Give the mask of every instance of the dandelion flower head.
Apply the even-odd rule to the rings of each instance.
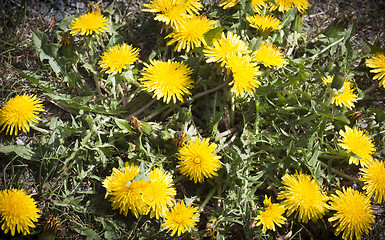
[[[201,140],[191,140],[183,147],[178,149],[179,168],[182,174],[190,177],[195,183],[204,181],[204,178],[211,178],[217,175],[216,171],[221,168],[221,164],[219,160],[222,157],[215,154],[215,152],[217,145],[214,143],[209,144],[209,138],[204,138]]]
[[[84,35],[91,35],[95,32],[97,34],[99,34],[105,32],[109,30],[109,26],[108,19],[100,14],[100,12],[96,11],[94,11],[80,16],[72,21],[70,28],[69,27],[70,32],[73,36],[77,34]]]
[[[253,10],[257,13],[261,13],[263,8],[265,8],[267,6],[266,2],[268,1],[266,0],[252,0],[251,3]]]
[[[269,67],[274,66],[279,67],[283,67],[283,65],[288,63],[288,62],[284,57],[282,51],[272,44],[267,42],[263,42],[265,43],[261,43],[260,48],[252,53],[255,60],[256,61],[261,62],[264,66]]]
[[[143,180],[136,181],[132,181],[139,173],[139,167],[134,165],[127,165],[123,169],[119,169],[113,168],[113,174],[109,176],[103,181],[103,185],[107,190],[108,195],[110,195],[113,209],[119,209],[120,213],[127,216],[129,210],[138,218],[139,215],[146,215],[150,210],[148,206],[143,199],[143,192],[150,182]]]
[[[205,42],[204,36],[209,30],[213,29],[213,25],[217,22],[210,20],[204,16],[195,16],[195,15],[190,18],[185,18],[182,22],[181,20],[180,26],[167,36],[165,38],[172,38],[166,45],[171,45],[177,43],[174,49],[174,51],[180,52],[185,49],[187,52],[196,47],[200,47],[202,44],[206,45],[206,40]]]
[[[282,177],[283,190],[280,191],[278,195],[278,199],[285,200],[281,203],[288,211],[287,216],[291,215],[295,211],[299,211],[297,213],[299,222],[303,222],[306,223],[310,220],[315,221],[323,217],[327,210],[327,204],[328,198],[320,189],[320,187],[316,181],[309,175],[300,173],[292,175],[287,174]]]
[[[376,73],[377,73],[373,78],[374,80],[378,79],[380,81],[379,85],[383,87],[385,87],[385,54],[383,53],[382,53],[374,55],[372,58],[366,60],[366,65],[371,68],[374,68],[369,72]]]
[[[263,35],[268,34],[272,31],[277,30],[281,28],[281,24],[280,26],[281,21],[272,15],[257,14],[252,16],[247,16],[247,20],[250,24],[250,26],[259,30]]]
[[[241,55],[251,53],[247,46],[240,38],[237,34],[233,34],[232,32],[228,31],[226,35],[223,34],[222,39],[214,39],[212,46],[206,46],[203,51],[207,58],[206,63],[215,62],[221,63],[222,68],[225,65],[229,57],[236,55]]]
[[[261,211],[257,217],[255,219],[259,221],[256,226],[263,225],[263,229],[262,230],[264,234],[268,228],[269,229],[275,231],[275,224],[279,227],[281,227],[284,223],[286,219],[286,218],[281,215],[283,215],[285,211],[285,207],[281,205],[276,203],[274,204],[271,203],[271,197],[267,198],[266,194],[265,197],[264,203],[265,209],[265,211]]]
[[[138,58],[139,49],[135,48],[134,48],[130,45],[124,43],[121,45],[116,45],[107,50],[101,57],[99,64],[102,68],[102,69],[108,73],[121,73],[123,69],[127,69],[126,65],[130,65],[134,63]]]
[[[375,149],[373,141],[369,135],[366,132],[355,127],[353,129],[348,126],[345,126],[345,133],[342,129],[339,133],[343,139],[339,139],[339,145],[344,149],[349,152],[351,152],[360,157],[358,158],[351,156],[349,160],[349,164],[354,164],[363,166],[367,166],[373,159],[372,155],[375,153]]]
[[[39,111],[44,111],[44,108],[40,99],[39,99],[34,95],[23,94],[25,95],[19,95],[7,101],[0,111],[0,126],[2,126],[1,132],[6,128],[6,133],[11,135],[13,134],[17,135],[19,130],[23,130],[25,132],[29,132],[29,123],[37,123],[40,119],[37,115]]]
[[[198,14],[202,7],[201,3],[196,0],[153,0],[148,4],[142,5],[147,8],[142,10],[144,11],[157,13],[155,20],[163,22],[173,27],[174,28],[178,28],[181,21],[185,18],[192,17],[189,15]]]
[[[171,98],[175,104],[177,99],[183,103],[183,94],[191,95],[190,91],[187,89],[191,89],[193,81],[190,77],[192,71],[186,64],[179,62],[172,62],[170,59],[166,62],[155,60],[150,60],[150,64],[145,63],[144,62],[145,66],[142,72],[142,85],[144,89],[150,92],[155,92],[154,96],[159,100],[162,97],[164,102],[169,103]]]
[[[311,4],[307,1],[309,0],[275,0],[276,5],[270,5],[270,10],[273,11],[278,8],[278,11],[283,12],[285,12],[290,9],[294,7],[296,7],[297,8],[299,12],[304,13],[306,10],[310,5]]]
[[[221,3],[220,1],[219,6],[223,8],[224,9],[230,8],[233,7],[239,3],[239,0],[221,0]]]
[[[345,80],[342,87],[338,90],[336,95],[333,98],[331,103],[341,107],[345,106],[350,109],[354,108],[356,102],[358,97],[356,93],[354,92],[355,88],[353,84],[349,79],[345,79]],[[323,82],[326,86],[328,83],[332,83],[333,79],[333,76],[327,76],[323,78]]]
[[[370,197],[375,194],[374,199],[377,203],[381,204],[385,197],[385,166],[384,161],[380,161],[380,160],[375,159],[371,162],[370,162],[366,168],[361,168],[362,178],[359,179],[364,182],[364,187],[362,188],[366,191],[366,195]]]
[[[159,217],[163,217],[166,212],[168,211],[167,207],[174,205],[174,201],[173,197],[176,195],[176,191],[173,185],[172,175],[163,171],[162,169],[158,168],[154,168],[154,169],[147,174],[147,175],[150,180],[150,184],[147,186],[143,195],[145,202],[150,206],[151,210],[150,216],[152,217],[156,216],[156,219],[159,219]]]
[[[351,240],[354,238],[360,240],[362,232],[368,233],[371,228],[371,224],[374,222],[374,218],[373,211],[371,207],[370,199],[366,196],[358,191],[351,188],[346,189],[343,187],[342,191],[337,190],[335,195],[334,193],[330,198],[330,205],[328,209],[336,211],[333,216],[328,219],[329,222],[338,221],[332,225],[337,228],[336,229],[335,235],[339,235],[343,231],[342,239],[347,240]]]
[[[248,55],[241,56],[239,55],[233,55],[227,59],[227,64],[228,68],[233,72],[233,81],[230,83],[233,85],[232,90],[236,96],[240,96],[243,97],[245,93],[252,94],[254,89],[259,87],[260,83],[257,78],[261,73],[256,63],[252,61],[252,57]]]
[[[186,207],[183,201],[181,202],[176,204],[172,210],[171,208],[171,211],[165,213],[165,221],[163,225],[166,229],[172,230],[171,236],[174,236],[176,232],[178,237],[179,236],[185,232],[187,231],[190,232],[190,228],[194,227],[199,220],[198,208],[190,206]]]
[[[30,233],[29,227],[36,228],[33,222],[37,222],[40,215],[38,214],[40,210],[38,209],[34,201],[30,196],[26,194],[25,190],[10,189],[12,190],[5,189],[5,190],[0,191],[0,214],[1,218],[0,223],[3,222],[1,229],[4,230],[5,235],[10,231],[12,236],[14,236],[16,232],[26,235]]]

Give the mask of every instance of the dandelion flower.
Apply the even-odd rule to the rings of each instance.
[[[262,12],[262,8],[266,7],[267,6],[266,3],[267,0],[252,0],[251,4],[254,11],[258,13],[261,13]]]
[[[270,43],[266,42],[262,43],[261,42],[260,48],[257,50],[253,52],[253,56],[256,61],[261,62],[264,66],[269,67],[273,66],[282,67],[283,65],[288,63],[286,59],[284,59],[283,54],[280,49],[279,49],[274,45]]]
[[[310,3],[306,0],[275,0],[275,3],[278,5],[271,5],[271,6],[270,10],[273,11],[278,8],[278,11],[283,12],[284,12],[294,7],[296,7],[297,8],[299,12],[304,13],[306,9],[310,6]]]
[[[187,53],[191,49],[197,47],[201,47],[202,43],[206,45],[205,39],[204,38],[204,34],[214,27],[213,26],[216,22],[208,19],[204,16],[193,16],[190,18],[185,18],[182,22],[181,20],[180,26],[165,38],[172,38],[166,45],[171,45],[177,42],[174,51],[180,52],[181,50],[186,49]]]
[[[172,175],[168,173],[163,172],[163,170],[159,168],[155,168],[147,174],[148,178],[149,178],[151,183],[147,186],[143,195],[145,201],[151,208],[151,214],[150,212],[151,217],[157,216],[156,217],[158,220],[160,216],[162,218],[167,211],[167,207],[173,205],[174,203],[173,197],[176,195],[176,191],[173,185]]]
[[[277,30],[281,28],[281,27],[280,23],[282,22],[272,15],[269,15],[257,14],[253,16],[247,16],[246,18],[248,22],[249,22],[251,27],[258,29],[261,33],[263,35],[267,35],[272,31]]]
[[[155,60],[150,60],[150,65],[146,63],[144,68],[142,72],[143,78],[141,78],[143,88],[148,91],[155,93],[154,98],[155,96],[158,100],[162,97],[164,102],[169,103],[171,98],[175,104],[177,99],[183,103],[183,99],[182,95],[185,94],[191,95],[190,91],[187,89],[191,89],[193,81],[191,80],[190,75],[192,71],[188,66],[182,63],[178,62],[173,62],[169,60],[166,62]]]
[[[23,130],[25,132],[29,132],[29,123],[37,123],[40,119],[37,115],[39,111],[44,111],[44,108],[40,99],[33,95],[23,94],[25,95],[19,95],[7,101],[3,107],[0,111],[0,126],[3,126],[1,130],[2,131],[7,127],[6,133],[12,135],[13,133],[17,135],[19,130]]]
[[[109,30],[109,28],[108,19],[100,14],[99,12],[90,12],[88,13],[80,16],[72,21],[71,25],[70,29],[69,27],[70,32],[73,36],[79,33],[81,35],[90,35],[94,33],[99,34]]]
[[[267,198],[266,194],[265,197],[264,203],[265,209],[265,211],[261,211],[260,213],[255,219],[259,221],[256,226],[263,225],[263,229],[262,230],[264,234],[268,228],[269,229],[275,231],[275,226],[276,224],[279,228],[285,222],[286,218],[281,215],[283,215],[285,211],[285,207],[279,204],[272,204],[271,201],[271,197]]]
[[[195,183],[204,181],[204,178],[211,178],[217,175],[216,171],[221,168],[221,164],[219,160],[221,156],[216,155],[215,152],[217,145],[214,143],[209,144],[209,139],[204,137],[201,141],[197,140],[193,141],[191,140],[183,147],[178,150],[179,168],[182,174],[190,177]]]
[[[108,73],[121,73],[123,69],[127,69],[126,65],[130,65],[134,63],[138,58],[139,49],[135,48],[134,48],[130,45],[124,43],[121,45],[116,45],[108,50],[101,57],[101,61],[100,59],[99,64],[102,68],[102,69]]]
[[[236,55],[248,54],[250,51],[245,43],[241,40],[239,36],[228,31],[226,36],[223,34],[222,38],[214,40],[212,46],[206,46],[203,51],[205,55],[208,59],[207,58],[206,63],[215,62],[221,63],[222,68],[227,61],[229,57]]]
[[[345,79],[345,80],[342,87],[338,90],[336,94],[333,98],[331,102],[331,103],[336,105],[342,107],[343,105],[350,109],[351,109],[356,105],[353,103],[357,102],[357,94],[354,93],[355,88],[353,84],[354,83],[351,83],[349,79]],[[333,76],[327,76],[323,78],[322,79],[324,84],[326,85],[333,82]]]
[[[147,8],[142,10],[144,11],[158,13],[154,19],[166,23],[174,28],[178,28],[181,21],[185,18],[192,17],[189,15],[198,14],[202,7],[201,3],[196,0],[154,0],[147,4],[142,5]]]
[[[219,6],[223,8],[224,9],[230,8],[233,7],[239,3],[239,0],[221,0],[221,3],[220,1]]]
[[[377,73],[373,78],[374,80],[378,79],[380,82],[380,86],[385,87],[385,54],[383,53],[379,54],[374,55],[372,58],[366,60],[366,65],[371,68],[375,68],[371,70],[369,71],[373,73]]]
[[[351,109],[356,105],[353,103],[357,102],[357,94],[354,93],[355,88],[352,82],[349,81],[349,79],[346,79],[341,89],[339,89],[337,95],[333,97],[332,103],[338,106],[342,107],[343,105],[350,109]]]
[[[37,220],[41,216],[37,213],[40,211],[37,207],[35,202],[30,196],[26,194],[25,190],[10,189],[12,190],[5,189],[5,190],[0,191],[0,210],[1,222],[3,222],[1,229],[4,230],[5,235],[10,231],[12,236],[14,236],[17,228],[17,232],[25,235],[30,234],[29,227],[36,228],[33,222],[37,222]]]
[[[365,186],[362,188],[366,191],[366,195],[370,197],[375,194],[374,199],[374,200],[380,204],[381,204],[383,200],[385,197],[385,165],[383,161],[375,160],[374,161],[369,163],[367,167],[368,168],[362,168],[360,169],[362,173],[362,178],[359,179],[364,182]]]
[[[351,156],[349,160],[349,164],[354,164],[358,165],[359,163],[363,166],[367,166],[373,159],[372,155],[375,153],[375,149],[373,141],[369,135],[366,132],[355,127],[353,129],[348,126],[345,126],[345,132],[341,129],[339,133],[342,137],[339,141],[339,145],[348,152],[351,152],[361,158],[358,158]]]
[[[298,211],[298,221],[306,223],[310,220],[315,221],[319,219],[324,215],[327,210],[327,204],[328,198],[320,189],[320,187],[316,181],[310,176],[302,173],[298,174],[292,175],[287,174],[282,177],[283,190],[278,194],[278,199],[285,200],[281,203],[288,211],[288,216],[292,214],[294,211]]]
[[[197,212],[198,208],[190,206],[186,207],[183,201],[181,202],[176,204],[172,210],[171,208],[171,211],[165,213],[165,221],[163,225],[161,225],[168,229],[172,231],[171,236],[174,236],[176,232],[178,237],[186,231],[190,232],[190,227],[194,227],[199,220],[199,215]]]
[[[108,195],[110,195],[113,209],[119,209],[120,213],[127,216],[129,210],[138,218],[139,215],[147,215],[150,209],[143,199],[143,193],[145,189],[150,183],[149,181],[141,180],[132,182],[135,176],[139,175],[139,167],[134,165],[127,165],[123,169],[119,169],[113,168],[113,174],[105,179],[103,182],[103,185],[107,190]]]
[[[334,76],[326,75],[328,76],[322,77],[322,81],[324,82],[322,82],[326,87],[330,82],[330,85],[333,81]]]
[[[232,91],[238,96],[243,97],[245,93],[251,94],[255,88],[259,87],[260,83],[256,77],[261,74],[258,67],[255,62],[252,62],[252,57],[248,55],[241,56],[237,55],[232,55],[234,56],[229,57],[227,61],[227,65],[229,69],[233,72],[233,81],[230,83],[233,84]]]
[[[346,240],[347,239],[352,240],[354,236],[356,239],[360,240],[362,232],[367,234],[371,228],[370,224],[374,223],[374,218],[373,211],[371,207],[370,199],[363,194],[351,188],[345,189],[343,186],[342,192],[338,190],[336,192],[336,196],[334,193],[330,198],[330,205],[329,209],[337,212],[327,220],[330,222],[337,221],[333,226],[333,228],[337,226],[335,235],[339,235],[343,231],[342,239]]]

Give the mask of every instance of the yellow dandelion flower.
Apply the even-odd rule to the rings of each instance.
[[[88,13],[80,16],[72,21],[70,28],[69,27],[70,32],[73,36],[77,34],[84,35],[90,35],[94,33],[99,34],[109,30],[109,26],[108,19],[100,14],[99,12],[90,12]]]
[[[371,228],[371,224],[374,222],[374,218],[373,211],[371,207],[370,199],[366,196],[358,191],[351,188],[345,189],[343,186],[342,192],[338,190],[330,198],[330,205],[329,209],[337,212],[327,220],[330,222],[337,221],[333,226],[333,228],[337,226],[335,235],[339,235],[343,231],[342,239],[347,240],[347,239],[351,240],[354,238],[360,240],[363,232],[367,234]]]
[[[281,215],[283,215],[285,211],[285,207],[279,204],[272,204],[271,201],[271,197],[267,198],[266,194],[265,197],[264,203],[265,209],[265,211],[260,211],[259,215],[255,218],[255,219],[259,221],[256,226],[263,225],[263,229],[262,230],[264,234],[268,228],[269,229],[275,231],[275,224],[279,227],[281,227],[284,223],[286,219],[286,218]]]
[[[265,43],[261,43],[260,48],[252,53],[255,60],[256,61],[261,62],[264,66],[268,67],[275,66],[279,67],[283,67],[283,65],[288,63],[288,61],[284,58],[283,54],[279,48],[272,44],[267,42],[263,42]]]
[[[261,13],[263,8],[267,6],[266,1],[268,0],[252,0],[251,4],[254,11],[258,13]]]
[[[221,168],[221,164],[219,160],[222,157],[215,154],[215,152],[217,145],[214,143],[209,144],[209,138],[204,138],[201,140],[189,141],[186,145],[178,150],[179,168],[182,174],[190,177],[195,183],[204,181],[204,178],[211,178],[217,175],[216,171]]]
[[[200,47],[202,44],[207,45],[204,38],[204,34],[208,32],[212,28],[216,21],[212,21],[204,16],[193,16],[190,18],[185,18],[182,22],[181,20],[180,26],[165,38],[172,38],[166,45],[171,45],[177,42],[176,47],[175,45],[174,51],[180,52],[181,50],[186,49],[187,53],[191,49],[196,47]]]
[[[38,214],[39,210],[31,196],[27,195],[26,191],[24,190],[11,189],[11,190],[7,189],[0,191],[0,214],[1,218],[0,222],[3,222],[1,229],[4,230],[5,235],[10,231],[12,236],[14,236],[16,232],[21,233],[25,235],[29,234],[30,232],[29,228],[36,228],[33,222],[37,222],[40,215]]]
[[[377,73],[373,78],[374,80],[378,79],[380,81],[379,85],[383,87],[385,87],[385,54],[383,53],[379,54],[374,55],[372,58],[366,60],[366,65],[371,68],[375,68],[371,70],[369,71],[373,73]]]
[[[201,3],[196,0],[154,0],[147,4],[142,5],[147,8],[142,10],[144,11],[158,13],[154,19],[166,23],[174,28],[178,28],[183,18],[187,18],[194,14],[198,14],[202,7]]]
[[[127,165],[123,169],[119,169],[113,168],[113,174],[105,179],[103,182],[103,185],[107,190],[108,195],[110,195],[113,209],[119,209],[120,213],[127,216],[129,209],[138,219],[139,215],[147,215],[150,209],[143,199],[143,193],[145,189],[150,183],[149,181],[141,180],[133,182],[132,181],[139,173],[139,167],[134,165]]]
[[[273,11],[278,8],[278,11],[283,12],[284,12],[294,7],[296,7],[297,8],[299,12],[304,13],[306,10],[310,5],[310,3],[306,0],[275,0],[276,5],[270,5],[270,10]]]
[[[352,130],[349,126],[345,126],[345,132],[341,129],[339,133],[342,137],[342,139],[339,139],[339,145],[348,152],[351,152],[361,158],[358,158],[351,156],[349,160],[349,164],[354,164],[358,165],[359,164],[364,167],[374,160],[372,156],[375,152],[375,149],[373,141],[369,135],[366,132],[355,127]]]
[[[149,178],[151,183],[147,186],[143,195],[146,203],[150,206],[151,210],[150,217],[156,216],[156,219],[159,219],[159,217],[163,217],[168,210],[167,208],[174,205],[174,201],[173,197],[176,195],[176,191],[173,185],[172,175],[169,173],[165,173],[161,168],[155,168],[147,174],[148,178]]]
[[[237,55],[232,55],[234,56],[229,57],[226,64],[233,73],[233,81],[230,83],[233,85],[232,90],[236,96],[240,96],[243,97],[245,93],[252,94],[254,89],[259,87],[260,83],[257,79],[257,76],[261,74],[258,67],[255,62],[252,62],[252,57],[248,55],[241,56]]]
[[[219,6],[223,8],[224,9],[230,8],[233,7],[239,3],[239,0],[221,0],[221,3],[220,1]]]
[[[143,78],[141,78],[143,88],[150,92],[155,92],[154,96],[159,100],[162,97],[164,102],[169,103],[171,98],[175,104],[177,99],[183,103],[183,94],[191,95],[190,91],[187,89],[191,89],[193,81],[191,80],[190,75],[192,71],[186,64],[178,62],[172,62],[170,59],[166,62],[155,60],[150,60],[150,65],[146,63],[144,68],[142,72]]]
[[[172,210],[171,208],[171,211],[165,213],[165,221],[162,225],[164,228],[169,229],[168,231],[172,230],[171,236],[174,236],[176,232],[178,237],[186,231],[190,232],[190,228],[194,227],[199,220],[199,213],[197,213],[198,209],[197,207],[192,207],[191,205],[187,207],[185,205],[183,201],[181,202],[176,204]]]
[[[322,77],[322,81],[324,82],[322,82],[326,87],[330,82],[330,85],[333,81],[334,76],[326,75],[328,76]]]
[[[107,50],[101,57],[99,64],[102,69],[108,73],[121,73],[123,69],[127,69],[126,65],[130,65],[132,64],[138,59],[139,49],[135,48],[134,48],[130,45],[124,43],[121,45],[116,45]]]
[[[353,84],[349,79],[345,79],[344,83],[341,89],[338,90],[337,95],[333,97],[332,103],[338,106],[342,107],[343,105],[350,109],[354,108],[355,104],[353,103],[357,102],[357,94],[354,93],[355,88]]]
[[[6,133],[12,135],[13,133],[17,135],[19,130],[23,130],[25,132],[29,132],[29,123],[37,123],[40,119],[37,115],[39,111],[44,111],[44,108],[40,99],[39,99],[34,95],[23,94],[25,95],[19,95],[7,101],[0,111],[0,126],[3,126],[1,130],[2,132],[6,127]]]
[[[366,195],[370,197],[375,194],[374,199],[374,200],[380,204],[382,203],[382,202],[385,198],[385,165],[383,161],[380,161],[375,159],[374,161],[369,163],[367,167],[368,168],[362,168],[360,169],[362,173],[362,178],[359,179],[364,182],[365,186],[362,188],[366,191]]]
[[[213,41],[212,46],[206,46],[203,51],[207,58],[206,63],[215,62],[221,63],[222,68],[230,56],[237,55],[247,54],[251,52],[248,48],[246,44],[242,41],[238,35],[232,33],[232,32],[228,31],[226,37],[223,33],[222,39],[217,39]]]
[[[288,211],[287,215],[290,216],[294,211],[298,211],[298,221],[306,223],[310,220],[315,221],[323,217],[327,210],[327,204],[328,198],[320,189],[320,187],[316,181],[309,175],[300,173],[301,174],[295,173],[297,174],[291,175],[287,174],[282,177],[283,190],[279,192],[278,199],[285,200],[281,203]]]
[[[249,22],[251,27],[258,29],[261,33],[263,35],[267,35],[272,31],[277,30],[281,28],[281,24],[280,26],[281,21],[272,15],[257,14],[255,15],[246,17],[247,21]]]

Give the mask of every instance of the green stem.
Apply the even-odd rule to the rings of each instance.
[[[194,100],[201,97],[211,93],[220,89],[227,85],[230,81],[227,81],[222,84],[218,86],[211,89],[207,90],[203,92],[198,93],[191,97],[194,99]]]
[[[318,57],[318,56],[322,54],[335,45],[336,45],[345,39],[344,38],[343,36],[342,38],[335,42],[325,48],[320,52],[312,56],[311,59],[313,59],[313,60]]]
[[[43,129],[36,126],[32,124],[30,124],[30,127],[35,130],[42,133],[47,134],[51,132],[50,130]]]
[[[198,212],[202,212],[204,208],[211,199],[213,196],[217,188],[215,186],[210,192],[204,201],[200,206]]]
[[[378,82],[375,82],[372,86],[362,92],[364,93],[362,94],[366,95],[376,89],[378,86],[379,85]]]
[[[102,94],[100,86],[99,77],[98,79],[97,74],[93,74],[93,77],[95,84],[98,95],[101,96]]]
[[[124,119],[128,119],[132,117],[132,116],[136,116],[143,112],[144,111],[149,107],[155,103],[157,99],[155,98],[153,98],[150,102],[145,105],[135,112],[131,114],[127,117]]]
[[[343,178],[344,178],[353,182],[358,182],[356,183],[362,184],[363,182],[359,180],[359,179],[348,175],[332,167],[331,168],[332,172]],[[321,161],[320,160],[321,165],[326,168],[328,168],[328,165],[326,164]]]

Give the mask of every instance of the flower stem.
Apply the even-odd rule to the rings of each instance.
[[[43,129],[36,126],[32,124],[30,124],[30,127],[35,130],[42,133],[47,134],[51,132],[50,130]]]
[[[200,206],[198,212],[202,212],[202,211],[209,201],[210,201],[214,194],[217,188],[218,187],[214,187],[207,196],[203,203]]]
[[[363,182],[359,180],[359,179],[348,175],[332,167],[331,168],[332,172],[343,178],[344,178],[353,182],[358,182],[356,183],[362,184]],[[321,165],[326,168],[328,168],[328,165],[326,164],[321,161],[320,160]]]
[[[218,86],[211,89],[207,90],[203,92],[198,93],[191,97],[194,99],[196,99],[208,94],[209,94],[222,88],[228,84],[230,82],[228,81],[227,81],[222,84]]]
[[[153,98],[150,102],[145,105],[135,112],[131,114],[127,117],[124,119],[128,119],[132,117],[132,116],[136,116],[143,112],[144,111],[149,107],[156,102],[157,99],[155,98]]]

